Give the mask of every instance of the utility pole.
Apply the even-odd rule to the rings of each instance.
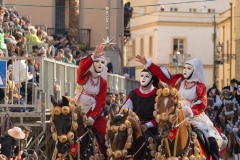
[[[215,62],[216,58],[215,60],[216,56],[215,57],[216,52],[216,18],[214,14],[214,20],[213,25],[214,29],[213,27],[214,31],[213,36],[213,82],[216,83],[216,71]]]

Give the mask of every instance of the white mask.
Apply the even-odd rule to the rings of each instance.
[[[238,85],[238,91],[240,91],[240,85]]]
[[[193,66],[189,64],[185,64],[183,70],[183,77],[186,79],[190,78],[191,74],[193,73],[194,67]]]
[[[152,75],[150,73],[146,72],[141,72],[140,79],[140,83],[142,87],[146,87],[150,82],[152,79]]]
[[[93,66],[94,64],[94,68],[97,73],[101,73],[105,66],[105,60],[101,58],[98,58],[94,61]]]

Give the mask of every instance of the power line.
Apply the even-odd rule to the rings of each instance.
[[[74,6],[52,6],[42,5],[26,4],[3,4],[6,6],[19,6],[34,7],[40,7],[55,8],[77,8]],[[134,8],[136,7],[140,7],[155,6],[167,5],[180,4],[194,3],[203,2],[212,2],[216,0],[202,0],[200,1],[195,1],[179,2],[173,3],[157,4],[148,5],[134,6],[130,6]],[[104,11],[106,10],[104,6],[104,8],[97,8],[88,7],[84,8],[80,8],[82,9],[97,10],[104,10]],[[122,9],[117,7],[116,8],[112,7],[114,8],[109,8],[110,10],[113,9]]]

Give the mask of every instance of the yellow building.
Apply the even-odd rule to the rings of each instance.
[[[218,26],[218,32],[219,30],[218,39],[217,49],[218,51],[217,56],[220,63],[216,68],[217,84],[219,88],[220,89],[225,86],[229,85],[231,79],[235,78],[240,81],[240,56],[239,58],[240,52],[240,23],[238,15],[240,15],[240,1],[236,0],[233,0],[230,4],[230,9],[220,14]]]
[[[233,66],[235,73],[234,77],[238,80],[240,80],[240,22],[239,18],[240,12],[240,1],[238,0],[233,0],[232,5],[232,12],[233,24],[232,28],[233,38],[232,36],[233,44],[233,54],[236,54],[236,61],[235,66]]]
[[[216,45],[213,41],[214,28],[213,24],[215,15],[218,21],[219,14],[230,8],[229,1],[223,0],[200,3],[193,3],[192,1],[188,0],[181,3],[177,0],[152,0],[148,1],[142,0],[130,0],[131,6],[135,9],[130,23],[131,25],[131,38],[126,45],[126,60],[125,65],[131,67],[136,67],[136,72],[135,77],[138,79],[143,66],[135,61],[134,57],[138,54],[144,55],[147,58],[152,58],[157,65],[163,65],[167,67],[172,74],[181,73],[184,62],[190,59],[199,58],[202,60],[206,79],[207,87],[212,87],[214,80],[214,72],[215,68],[214,61],[214,48]],[[178,59],[174,61],[174,56],[176,49],[179,54],[177,55]]]
[[[219,89],[221,89],[225,86],[229,85],[231,78],[232,77],[233,77],[232,73],[233,67],[231,67],[233,62],[231,54],[232,53],[231,48],[231,9],[228,10],[220,14],[219,21],[217,26],[218,30],[216,49],[216,85],[217,85]]]

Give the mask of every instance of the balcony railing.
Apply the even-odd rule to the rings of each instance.
[[[169,54],[169,65],[172,66],[183,66],[186,61],[190,60],[190,54],[176,54],[178,55]]]
[[[78,38],[79,36],[78,42],[79,40],[79,47],[83,49],[87,49],[91,47],[91,29],[79,29],[79,34]],[[63,36],[69,29],[67,28],[48,28],[47,31],[48,35],[62,34]]]

